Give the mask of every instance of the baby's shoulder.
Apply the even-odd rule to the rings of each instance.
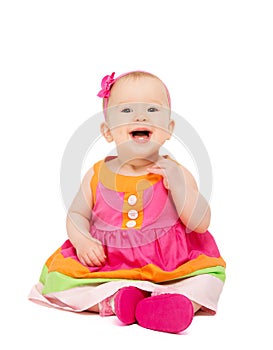
[[[87,180],[91,181],[91,180],[94,176],[98,175],[104,162],[104,159],[103,159],[94,163],[86,172],[83,178],[83,180]]]
[[[81,187],[85,190],[90,189],[90,184],[92,179],[94,175],[94,166],[92,166],[92,167],[88,169],[82,179],[82,182]]]
[[[93,164],[86,172],[82,179],[82,186],[86,189],[90,189],[90,188],[94,190],[94,187],[96,187],[97,182],[102,169],[102,165],[104,164],[104,159],[102,159]]]

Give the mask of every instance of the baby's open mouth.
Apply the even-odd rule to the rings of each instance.
[[[130,134],[132,138],[135,142],[144,143],[149,141],[152,133],[150,130],[146,129],[136,129],[132,131],[131,130]]]

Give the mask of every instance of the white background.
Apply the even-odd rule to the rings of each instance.
[[[222,349],[256,347],[270,349],[269,321],[265,319],[272,309],[271,257],[272,227],[272,146],[273,49],[273,14],[271,1],[167,1],[154,0],[122,1],[37,1],[1,1],[0,9],[1,61],[0,69],[1,157],[1,313],[2,334],[0,341],[6,349],[14,349],[16,345],[26,349],[87,348],[141,348]],[[96,97],[103,76],[114,71],[118,74],[136,69],[149,71],[161,77],[170,90],[173,110],[185,117],[200,135],[209,153],[213,169],[212,220],[210,228],[227,263],[227,281],[220,301],[218,314],[214,317],[196,317],[185,335],[173,335],[149,331],[136,326],[120,327],[113,318],[101,318],[95,315],[77,314],[42,307],[28,301],[27,296],[33,284],[37,282],[44,260],[66,239],[65,224],[65,211],[60,191],[60,169],[63,152],[71,136],[82,123],[100,110],[102,101]],[[92,161],[104,157],[107,148],[102,146]],[[187,166],[194,172],[191,163],[186,159]]]

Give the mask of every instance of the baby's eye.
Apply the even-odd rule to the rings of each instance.
[[[155,107],[150,107],[149,109],[148,107],[148,112],[158,112],[159,110]]]
[[[132,109],[130,108],[125,108],[120,111],[123,113],[128,113],[132,112]]]

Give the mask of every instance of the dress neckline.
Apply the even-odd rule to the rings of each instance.
[[[113,172],[107,165],[107,161],[109,161],[109,157],[111,159],[115,158],[115,156],[108,156],[100,162],[99,180],[105,187],[118,192],[130,192],[135,193],[146,189],[152,186],[156,183],[162,180],[163,177],[161,175],[149,173],[141,175],[133,176],[135,175],[125,175]]]

